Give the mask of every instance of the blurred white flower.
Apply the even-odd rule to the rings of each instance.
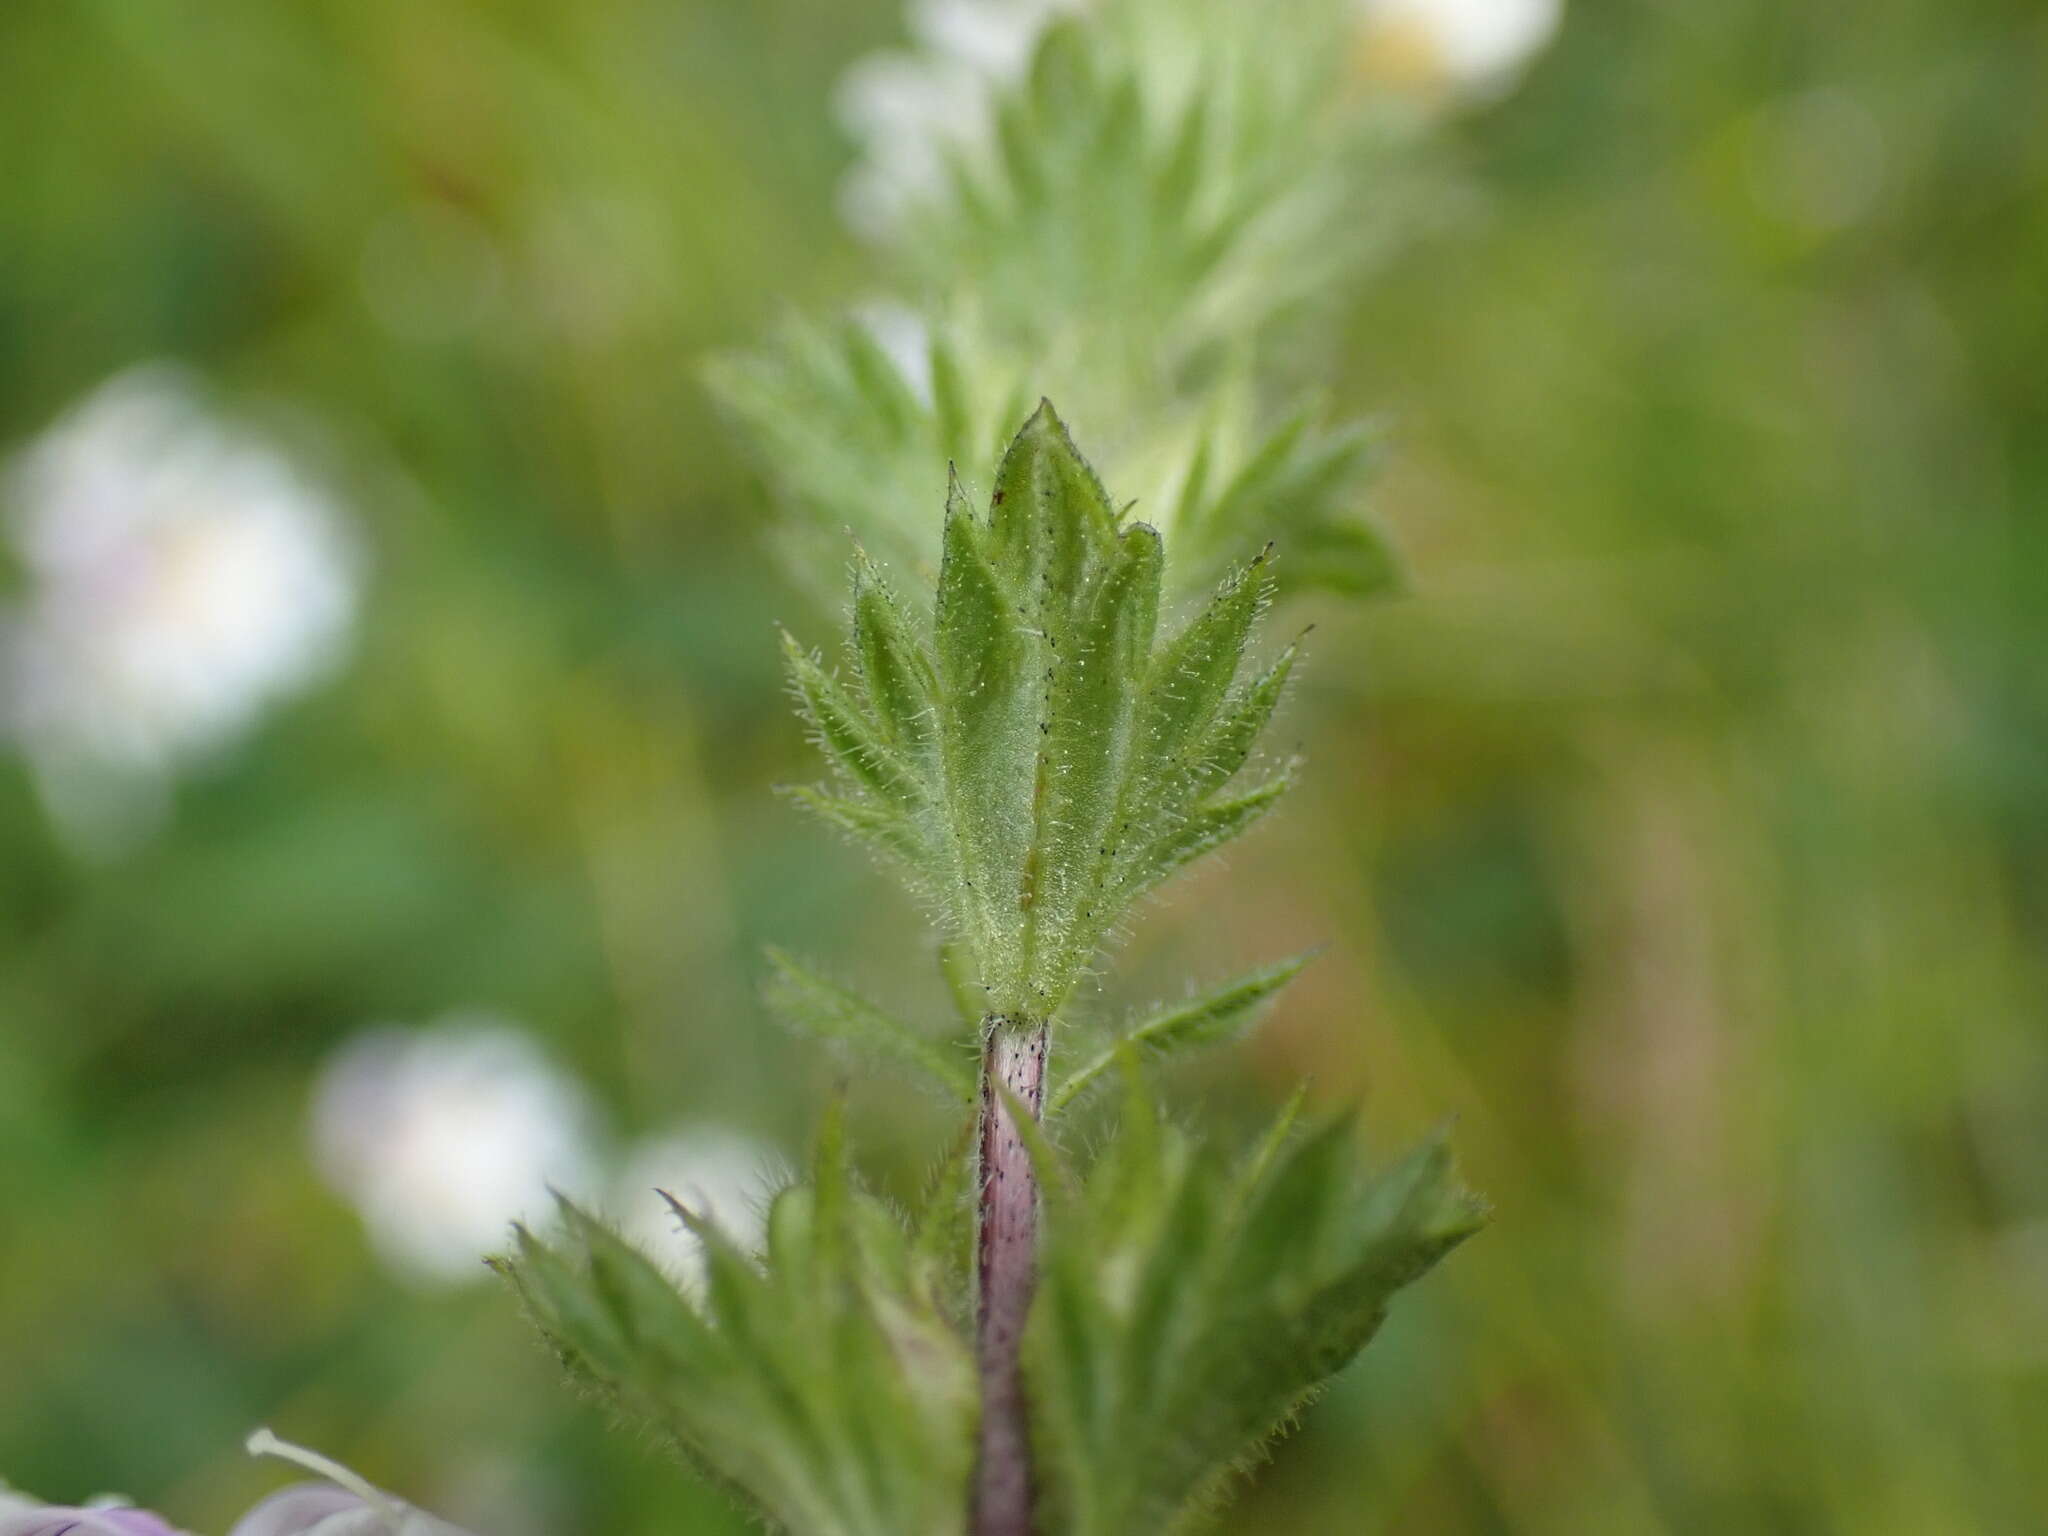
[[[837,114],[862,151],[841,188],[841,211],[855,231],[878,239],[894,231],[912,204],[941,186],[951,155],[980,152],[992,138],[992,103],[1000,91],[1023,76],[1040,38],[1057,16],[1083,8],[1088,0],[912,0],[908,14],[914,49],[873,53],[853,62],[842,78],[837,93]]]
[[[35,766],[55,813],[90,809],[79,788],[128,780],[144,793],[182,763],[233,740],[269,703],[302,687],[336,658],[356,610],[359,561],[342,512],[276,444],[212,413],[192,377],[170,365],[147,365],[115,377],[25,449],[6,472],[7,530],[27,581],[22,600],[0,623],[0,724]]]
[[[1356,0],[1361,19],[1360,55],[1365,72],[1372,78],[1401,87],[1480,94],[1503,88],[1526,62],[1549,41],[1562,20],[1562,0]]]
[[[765,1237],[767,1204],[788,1180],[775,1151],[763,1142],[726,1129],[693,1125],[644,1141],[630,1153],[618,1182],[614,1205],[624,1234],[687,1288],[702,1282],[702,1255],[699,1241],[686,1230],[663,1196],[664,1191],[694,1212],[706,1216],[743,1247],[757,1248]]]
[[[457,1015],[424,1030],[374,1028],[341,1045],[321,1071],[314,1095],[312,1135],[319,1168],[333,1187],[357,1207],[377,1251],[400,1273],[423,1281],[451,1283],[483,1278],[481,1257],[504,1246],[509,1222],[549,1215],[552,1188],[586,1194],[593,1183],[592,1108],[581,1087],[549,1063],[527,1034],[489,1015]]]

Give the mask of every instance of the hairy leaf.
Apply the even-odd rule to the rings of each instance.
[[[1049,1114],[1067,1107],[1118,1061],[1121,1052],[1134,1048],[1156,1058],[1220,1044],[1244,1036],[1269,1002],[1299,973],[1313,955],[1306,954],[1254,970],[1223,985],[1156,1012],[1129,1029],[1118,1042],[1070,1073],[1050,1098]]]
[[[867,561],[857,562],[853,638],[858,687],[835,680],[794,641],[785,644],[793,684],[820,745],[851,795],[804,794],[807,805],[891,855],[969,955],[986,1011],[1043,1018],[1055,1012],[1136,900],[1175,869],[1242,830],[1277,796],[1285,775],[1241,796],[1228,791],[1283,694],[1294,651],[1248,682],[1237,683],[1257,617],[1268,599],[1268,554],[1261,552],[1176,633],[1158,638],[1166,552],[1154,528],[1122,520],[1050,404],[1041,404],[1001,458],[985,512],[976,509],[956,477],[950,496],[930,630],[918,626]]]
[[[810,1184],[785,1190],[770,1209],[768,1253],[745,1254],[710,1223],[678,1207],[678,1214],[703,1245],[706,1279],[700,1295],[684,1292],[649,1258],[576,1205],[563,1202],[564,1235],[552,1244],[521,1228],[515,1254],[498,1262],[565,1363],[628,1417],[647,1426],[750,1508],[785,1530],[841,1536],[961,1536],[976,1407],[970,1352],[944,1304],[945,1268],[931,1255],[914,1251],[904,1227],[888,1209],[852,1185],[834,1121],[826,1130]]]
[[[1026,1363],[1046,1484],[1045,1528],[1072,1536],[1183,1529],[1226,1492],[1229,1473],[1283,1427],[1307,1397],[1355,1356],[1382,1323],[1392,1296],[1479,1227],[1484,1207],[1458,1183],[1442,1140],[1433,1138],[1390,1169],[1371,1174],[1360,1161],[1353,1125],[1341,1119],[1294,1138],[1281,1129],[1239,1170],[1162,1121],[1136,1086],[1119,1132],[1090,1169],[1079,1197],[1048,1203],[1041,1291],[1026,1339]]]
[[[846,780],[906,809],[914,808],[926,793],[924,782],[891,741],[891,732],[876,723],[867,711],[785,632],[783,639],[785,662],[804,717],[813,728],[818,746]]]
[[[793,801],[861,844],[878,853],[913,877],[921,867],[926,852],[917,823],[896,808],[870,800],[839,797],[805,786],[789,786],[784,791]]]
[[[964,1102],[974,1096],[974,1075],[966,1060],[954,1057],[929,1037],[856,994],[832,982],[772,946],[765,952],[774,971],[764,990],[764,1001],[790,1028],[813,1038],[837,1042],[865,1055],[886,1058],[940,1085],[949,1095]]]
[[[878,728],[891,747],[917,765],[920,779],[933,776],[928,757],[936,735],[937,678],[927,645],[898,605],[881,573],[863,551],[856,550],[853,647],[863,685]]]

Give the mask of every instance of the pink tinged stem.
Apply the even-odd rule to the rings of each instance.
[[[1037,1182],[1031,1160],[998,1083],[1036,1119],[1043,1105],[1048,1028],[1044,1022],[996,1015],[985,1021],[979,1157],[978,1351],[982,1406],[972,1528],[974,1536],[1031,1536],[1034,1488],[1026,1406],[1021,1373],[1020,1343],[1036,1280]]]

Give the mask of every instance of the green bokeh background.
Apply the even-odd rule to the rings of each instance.
[[[1447,1113],[1498,1222],[1415,1295],[1224,1522],[1239,1532],[2023,1532],[2048,1529],[2048,127],[2048,19],[2023,3],[1573,0],[1562,35],[1513,92],[1444,128],[1452,216],[1406,247],[1349,308],[1340,402],[1395,423],[1379,512],[1408,554],[1412,591],[1364,611],[1298,601],[1281,622],[1319,624],[1289,720],[1309,765],[1290,809],[1144,924],[1128,955],[1133,993],[1327,941],[1260,1039],[1180,1084],[1224,1122],[1312,1076],[1324,1099],[1360,1099],[1388,1145]],[[278,1479],[237,1447],[263,1421],[495,1536],[739,1532],[737,1516],[568,1393],[499,1290],[417,1291],[387,1277],[306,1156],[306,1091],[322,1054],[361,1025],[482,1006],[520,1018],[595,1088],[620,1136],[697,1116],[799,1151],[836,1074],[769,1028],[755,999],[761,942],[784,942],[905,1001],[938,1006],[916,914],[768,792],[811,769],[776,676],[771,621],[831,627],[767,554],[763,487],[698,385],[703,355],[871,289],[873,263],[835,218],[831,82],[857,53],[901,37],[891,5],[699,0],[12,0],[0,9],[0,442],[20,443],[107,375],[141,358],[186,358],[251,410],[310,407],[375,559],[349,666],[181,789],[166,833],[113,864],[82,863],[56,843],[20,766],[0,763],[0,1474],[52,1498],[114,1487],[213,1532]],[[857,1088],[854,1121],[883,1186],[912,1179],[943,1127]]]

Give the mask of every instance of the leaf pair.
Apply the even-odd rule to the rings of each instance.
[[[845,1047],[865,1064],[887,1064],[940,1089],[952,1102],[972,1103],[977,1089],[969,1057],[949,1054],[945,1046],[917,1027],[771,946],[766,953],[772,970],[764,990],[764,1003],[792,1030],[807,1037]],[[1066,1075],[1047,1100],[1046,1113],[1054,1116],[1080,1099],[1129,1051],[1151,1060],[1217,1046],[1243,1037],[1278,992],[1298,974],[1312,956],[1303,954],[1250,972],[1141,1017],[1113,1042]]]
[[[927,626],[899,604],[870,564],[857,565],[852,646],[856,678],[844,684],[792,641],[785,646],[793,688],[844,792],[797,791],[800,801],[901,868],[970,952],[989,1012],[1045,1018],[1054,1012],[1135,902],[1171,873],[1249,827],[1285,789],[1285,768],[1240,792],[1231,788],[1280,700],[1295,657],[1292,647],[1268,670],[1240,681],[1238,674],[1269,591],[1264,553],[1224,583],[1204,609],[1168,639],[1158,638],[1163,552],[1155,529],[1121,519],[1049,404],[1041,404],[1002,459],[984,518],[956,483],[948,507],[934,612]]]
[[[1132,1046],[1124,1046],[1126,1100],[1119,1128],[1081,1178],[1025,1116],[1020,1121],[1047,1190],[1039,1287],[1022,1353],[1041,1481],[1040,1530],[1065,1536],[1182,1530],[1228,1491],[1227,1481],[1378,1329],[1392,1297],[1479,1227],[1485,1208],[1458,1181],[1442,1138],[1432,1138],[1384,1172],[1365,1168],[1348,1118],[1298,1133],[1293,1107],[1235,1164],[1160,1119]],[[570,1370],[679,1450],[706,1476],[781,1528],[826,1536],[961,1536],[978,1398],[969,1347],[956,1319],[965,1310],[966,1158],[955,1158],[913,1230],[851,1183],[836,1118],[823,1136],[810,1184],[785,1190],[772,1206],[766,1254],[744,1254],[706,1220],[678,1211],[706,1250],[703,1294],[685,1294],[655,1263],[579,1207],[563,1202],[564,1237],[551,1244],[520,1228],[516,1255],[499,1263]]]

